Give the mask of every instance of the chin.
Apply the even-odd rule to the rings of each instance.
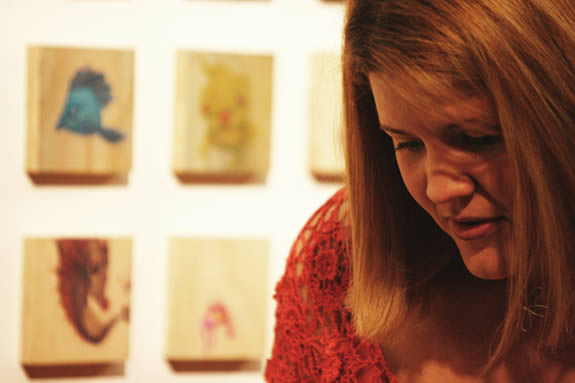
[[[509,273],[502,253],[499,249],[493,248],[486,248],[478,250],[474,249],[462,248],[458,246],[464,263],[469,272],[477,278],[489,280],[499,280],[506,279],[509,275]]]

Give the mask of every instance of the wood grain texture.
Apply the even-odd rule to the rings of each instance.
[[[80,320],[86,321],[86,319],[108,321],[112,318],[118,318],[99,342],[90,342],[80,334],[77,327],[70,318],[70,311],[65,308],[64,300],[70,298],[70,292],[64,293],[62,288],[63,266],[61,253],[55,238],[26,238],[24,242],[23,274],[22,283],[21,350],[21,364],[29,366],[38,366],[115,363],[123,362],[128,358],[129,341],[129,314],[131,274],[131,239],[119,238],[103,240],[107,245],[108,253],[107,265],[104,271],[107,277],[103,286],[103,295],[107,302],[107,308],[90,312],[86,311]],[[89,272],[83,271],[78,273],[84,279],[89,279]],[[87,297],[88,305],[94,305],[93,297]]]
[[[259,239],[207,239],[173,238],[170,243],[170,248],[167,321],[166,350],[166,358],[173,361],[213,360],[255,360],[263,357],[265,349],[267,287],[268,247],[267,241]],[[225,307],[228,319],[224,319],[209,310],[215,303]]]
[[[84,49],[33,46],[28,48],[27,166],[27,172],[33,175],[39,174],[102,175],[126,174],[131,170],[133,110],[133,69],[134,55],[132,51],[118,50]],[[125,138],[121,142],[111,143],[96,135],[83,136],[64,129],[56,129],[61,115],[67,102],[70,84],[76,73],[85,68],[102,73],[111,89],[112,99],[101,111],[102,126],[110,127],[124,134]]]

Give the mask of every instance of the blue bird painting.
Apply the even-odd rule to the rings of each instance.
[[[71,81],[65,106],[57,125],[57,129],[65,129],[76,134],[83,135],[90,135],[97,134],[107,141],[113,143],[120,141],[124,138],[124,134],[112,128],[103,127],[101,121],[101,112],[112,99],[111,90],[102,73],[95,72],[87,68],[78,71]]]

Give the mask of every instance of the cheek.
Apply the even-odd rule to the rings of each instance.
[[[415,161],[410,161],[409,159],[405,159],[402,155],[397,155],[397,163],[405,186],[412,197],[424,210],[431,214],[432,204],[428,198],[426,193],[427,187],[426,175],[422,167]]]
[[[506,156],[502,156],[492,161],[491,160],[485,170],[478,175],[479,182],[488,194],[492,197],[494,201],[499,207],[504,209],[507,214],[510,214],[512,206],[513,196],[513,186],[512,173]]]

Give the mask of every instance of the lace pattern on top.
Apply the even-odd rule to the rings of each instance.
[[[274,297],[277,302],[274,346],[265,370],[265,378],[268,383],[337,382],[350,382],[370,383],[383,382],[396,383],[386,364],[379,346],[360,339],[354,331],[350,312],[345,309],[343,303],[350,277],[347,253],[349,238],[346,228],[347,216],[345,193],[343,188],[317,210],[302,229],[291,249],[284,275],[277,285]]]

